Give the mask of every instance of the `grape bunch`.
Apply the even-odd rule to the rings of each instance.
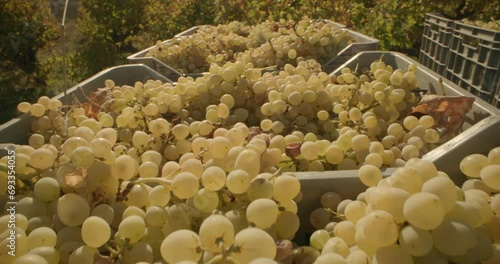
[[[500,177],[500,146],[490,150],[489,155],[473,154],[466,157],[460,162],[460,171],[469,178],[459,187],[455,186],[449,175],[436,169],[432,162],[415,158],[408,161],[403,167],[399,168],[389,177],[383,178],[379,169],[369,164],[362,166],[359,171],[359,180],[369,188],[364,192],[360,193],[355,200],[348,199],[344,200],[335,192],[324,193],[321,197],[322,208],[315,209],[310,216],[311,224],[317,229],[310,237],[310,247],[304,247],[301,252],[309,257],[309,263],[495,263],[499,261],[500,245]],[[297,253],[288,257],[292,259],[301,255]]]
[[[232,22],[226,25],[200,27],[193,35],[164,42],[157,42],[154,48],[149,51],[147,55],[155,58],[176,69],[182,73],[196,73],[207,72],[210,66],[214,64],[221,66],[230,61],[239,61],[245,64],[250,63],[256,68],[275,67],[282,68],[287,63],[297,65],[297,58],[315,59],[323,63],[336,56],[338,52],[354,41],[348,31],[339,28],[334,24],[323,22],[313,22],[306,19],[297,22],[281,20],[277,22],[268,21],[252,26],[248,26],[241,22]]]
[[[253,133],[244,123],[237,123],[229,130],[200,125],[195,137],[186,138],[190,133],[190,127],[181,123],[175,125],[163,118],[157,116],[158,110],[148,104],[138,112],[132,108],[122,107],[120,101],[112,101],[108,107],[121,110],[119,115],[115,112],[101,113],[93,118],[93,108],[104,107],[92,105],[73,106],[64,119],[59,101],[43,97],[34,105],[20,104],[19,109],[36,116],[41,109],[42,115],[32,125],[39,132],[29,137],[29,145],[16,146],[18,189],[16,212],[16,257],[9,256],[6,245],[10,243],[9,214],[0,218],[2,248],[0,258],[8,263],[93,263],[97,259],[127,263],[162,261],[173,263],[184,261],[197,263],[202,257],[204,262],[243,263],[259,263],[263,259],[273,262],[278,250],[274,241],[292,239],[299,227],[295,198],[300,195],[300,183],[292,174],[282,174],[276,166],[282,153],[267,147],[268,136]],[[140,86],[158,87],[157,81],[124,88],[123,97],[127,99],[127,89],[137,89],[137,95],[142,93]],[[53,125],[60,121],[69,125],[67,132]],[[6,201],[7,184],[2,184],[2,201]],[[7,173],[1,170],[1,181],[7,180]],[[106,81],[106,87],[114,87],[113,81]],[[177,146],[181,153],[172,150],[168,146]],[[47,118],[49,125],[44,125],[42,116]],[[6,166],[7,157],[3,157],[2,164]]]
[[[314,59],[323,64],[327,63],[331,59],[335,57],[343,48],[354,42],[354,40],[348,31],[340,28],[330,23],[322,22],[314,22],[306,20],[300,20],[292,27],[280,35],[268,38],[267,42],[255,48],[251,48],[235,55],[235,60],[247,63],[252,63],[255,67],[262,68],[274,66],[278,68],[282,68],[287,64],[297,65],[297,58]]]
[[[233,22],[226,25],[200,27],[194,36],[184,37],[180,37],[164,42],[158,41],[153,49],[148,52],[148,55],[154,57],[167,64],[173,67],[182,73],[195,73],[204,72],[208,70],[210,64],[213,62],[219,63],[223,61],[228,61],[234,53],[242,51],[246,49],[246,35],[248,35],[249,28],[240,22]]]
[[[496,20],[496,21],[492,19],[491,21],[472,20],[468,19],[463,19],[462,22],[466,24],[476,26],[487,29],[491,30],[498,31],[500,30],[500,20]]]
[[[440,143],[440,129],[431,116],[416,117],[409,115],[409,109],[418,102],[415,64],[403,69],[394,69],[380,60],[373,62],[366,73],[344,68],[339,76],[325,74],[317,61],[298,58],[297,66],[285,64],[283,71],[264,72],[240,61],[211,66],[208,73],[199,78],[181,77],[175,84],[152,80],[118,87],[113,80],[108,80],[84,102],[63,105],[59,100],[42,97],[34,104],[25,102],[18,105],[18,110],[34,117],[27,145],[16,145],[16,258],[9,257],[7,249],[11,229],[7,228],[8,214],[0,217],[0,259],[7,259],[6,263],[93,263],[97,261],[118,261],[123,263],[154,262],[176,263],[181,261],[223,263],[271,263],[284,261],[294,251],[291,242],[300,225],[297,215],[297,202],[301,200],[300,183],[294,176],[294,171],[320,171],[338,169],[359,169],[375,175],[379,168],[411,166],[413,160]],[[4,207],[7,200],[7,156],[0,159],[0,204]],[[309,249],[298,254],[306,257]]]

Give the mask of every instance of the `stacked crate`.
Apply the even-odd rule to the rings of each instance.
[[[500,31],[491,30],[447,19],[438,14],[432,13],[428,13],[426,17],[419,58],[419,62],[485,101],[500,109]]]
[[[454,22],[454,29],[447,66],[447,70],[444,76],[466,89],[473,94],[494,105],[500,108],[500,31],[495,31],[474,26],[459,22]]]
[[[444,76],[446,72],[447,62],[449,55],[450,45],[453,34],[453,21],[445,18],[438,14],[428,13],[426,17],[422,39],[421,48],[419,56],[419,62],[431,69],[439,74]]]

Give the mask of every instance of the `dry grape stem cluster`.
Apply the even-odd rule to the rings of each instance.
[[[0,259],[6,263],[135,263],[139,262],[196,263],[201,260],[206,263],[273,263],[293,258],[298,264],[310,249],[293,249],[291,241],[300,226],[296,203],[301,200],[300,183],[294,176],[294,171],[370,168],[375,171],[384,166],[401,166],[436,146],[440,140],[440,128],[428,114],[418,118],[408,115],[419,100],[414,91],[418,86],[415,64],[406,69],[395,69],[381,61],[372,62],[369,72],[361,73],[345,68],[339,76],[330,76],[321,71],[321,65],[315,61],[298,58],[297,66],[286,64],[283,71],[263,73],[250,64],[228,62],[222,66],[212,65],[208,74],[196,79],[182,78],[175,84],[156,81],[118,86],[110,79],[86,102],[65,106],[58,100],[42,97],[34,104],[20,103],[18,109],[35,117],[28,145],[16,145],[16,174],[18,187],[16,214],[17,257],[6,256],[9,231],[5,224],[9,216],[1,216]],[[6,170],[0,170],[2,205],[6,200]],[[6,164],[6,156],[0,160]]]

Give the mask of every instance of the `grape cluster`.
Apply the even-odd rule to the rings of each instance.
[[[109,80],[85,102],[64,107],[59,100],[42,97],[35,104],[20,103],[17,110],[34,116],[29,144],[16,146],[17,208],[16,242],[18,247],[17,258],[7,257],[7,247],[0,248],[0,259],[8,259],[6,263],[93,263],[94,258],[127,263],[162,261],[169,263],[186,262],[261,263],[285,260],[293,250],[291,242],[299,227],[296,203],[301,200],[300,183],[291,172],[302,171],[360,168],[360,173],[370,174],[367,181],[376,183],[379,168],[383,166],[412,166],[412,161],[440,142],[440,130],[431,116],[414,117],[408,115],[410,107],[419,101],[413,90],[419,85],[415,77],[416,68],[413,64],[407,69],[394,69],[381,61],[374,61],[369,71],[361,73],[345,68],[338,77],[321,72],[321,65],[315,60],[298,59],[297,67],[286,63],[283,71],[266,73],[243,62],[228,62],[221,66],[212,65],[208,73],[199,78],[181,77],[176,84],[151,81],[120,86]],[[0,188],[2,206],[6,200],[7,170],[0,170]],[[4,224],[9,216],[2,216],[0,245],[6,245],[10,231]],[[3,157],[0,164],[6,166],[8,157]],[[309,250],[298,255],[305,256]]]
[[[338,52],[354,41],[348,31],[339,28],[335,25],[321,21],[313,23],[306,18],[297,22],[283,20],[276,22],[267,21],[254,26],[247,26],[241,22],[232,22],[226,25],[200,27],[192,36],[172,39],[163,43],[159,42],[148,52],[147,56],[151,56],[161,61],[183,73],[194,73],[207,72],[211,64],[223,65],[229,61],[238,61],[244,64],[250,63],[258,68],[273,67],[283,68],[286,63],[297,65],[298,59],[316,59],[322,64],[336,56]]]
[[[311,223],[317,230],[312,234],[307,255],[319,263],[497,263],[500,237],[500,177],[500,146],[491,150],[488,155],[473,154],[466,157],[460,162],[460,169],[468,178],[461,187],[457,187],[447,174],[437,170],[432,162],[413,158],[387,178],[383,178],[379,169],[371,165],[363,165],[359,171],[359,179],[369,188],[364,192],[359,194],[355,200],[343,199],[335,192],[324,193],[321,197],[322,208],[315,209],[310,216]]]
[[[476,26],[487,29],[492,30],[499,31],[500,29],[500,20],[483,21],[477,20],[463,19],[462,22],[466,24]]]
[[[197,73],[207,71],[212,62],[220,63],[224,61],[228,61],[235,53],[243,51],[247,48],[246,37],[251,29],[243,23],[235,21],[228,24],[213,26],[205,26],[198,29],[195,35],[188,37],[180,37],[164,42],[158,41],[153,49],[148,52],[148,56],[154,57],[183,73]]]
[[[283,68],[286,64],[297,65],[297,58],[314,59],[323,64],[336,56],[338,52],[350,44],[354,42],[354,40],[348,31],[340,28],[330,23],[322,22],[313,22],[306,20],[300,20],[289,29],[281,28],[282,34],[268,38],[267,42],[255,48],[251,48],[235,55],[235,60],[250,63],[256,67],[260,68],[271,67]]]

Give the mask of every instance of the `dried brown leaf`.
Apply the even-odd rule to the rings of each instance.
[[[412,108],[412,115],[418,116],[429,115],[435,119],[435,127],[444,129],[443,135],[450,134],[454,134],[459,132],[465,120],[465,115],[472,107],[475,97],[457,96],[448,96],[428,95],[424,95],[418,105]]]

